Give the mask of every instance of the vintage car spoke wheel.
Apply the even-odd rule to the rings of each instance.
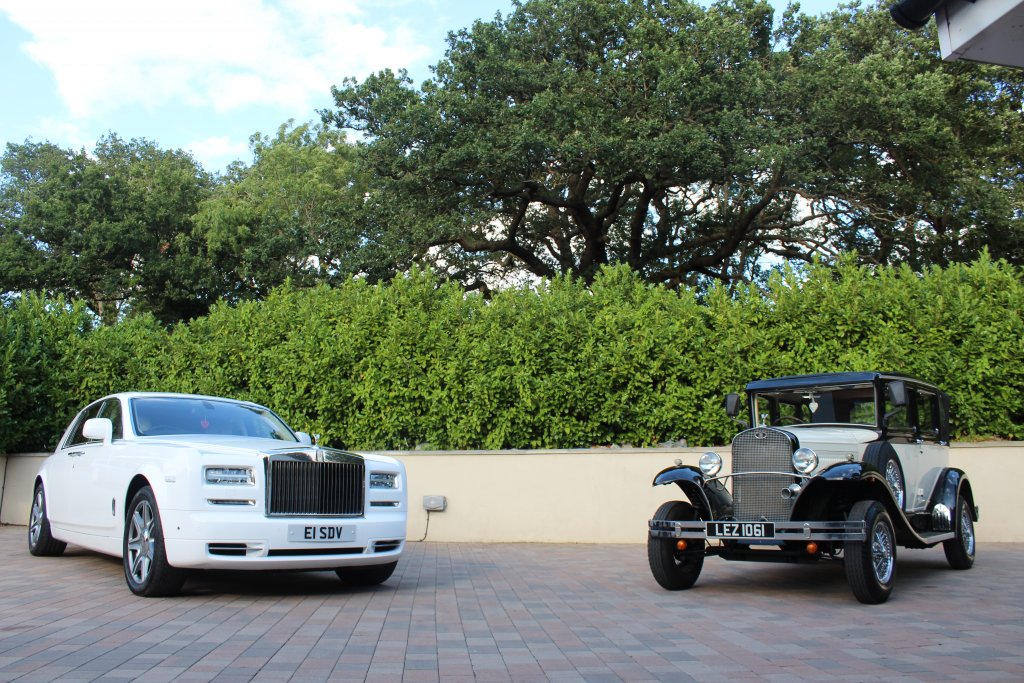
[[[648,559],[653,576],[659,585],[668,590],[680,590],[692,587],[700,575],[704,560],[704,541],[699,539],[688,540],[689,548],[684,552],[677,551],[676,540],[648,537]],[[653,518],[659,520],[685,521],[698,519],[693,507],[686,502],[671,501],[660,505]]]
[[[51,535],[49,522],[46,512],[46,506],[45,495],[41,484],[35,488],[30,515],[28,535],[28,541],[30,553],[37,556],[54,556],[62,554],[66,547],[66,543],[55,539]]]
[[[346,584],[352,586],[373,586],[378,585],[389,579],[397,567],[397,562],[392,562],[387,564],[358,567],[344,567],[334,569],[337,576]]]
[[[864,521],[867,532],[866,541],[847,542],[844,554],[845,569],[852,592],[860,602],[868,604],[877,604],[885,602],[891,593],[895,576],[896,562],[896,547],[894,530],[888,514],[880,502],[867,500],[856,503],[850,511],[849,517],[850,521]]]
[[[123,547],[123,560],[126,582],[133,593],[147,597],[171,596],[179,591],[185,579],[185,572],[168,565],[164,546],[162,528],[154,495],[150,487],[144,487],[136,493],[129,507],[125,527]]]
[[[883,472],[886,480],[900,509],[905,509],[905,485],[902,470],[899,462],[894,458],[889,458],[885,463]]]
[[[969,569],[973,565],[975,557],[975,536],[971,511],[966,500],[962,495],[958,495],[956,509],[956,516],[954,521],[956,537],[943,542],[943,547],[948,563],[955,569]]]

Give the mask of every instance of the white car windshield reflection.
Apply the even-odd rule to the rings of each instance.
[[[133,425],[138,436],[159,436],[192,434],[227,435],[273,439],[294,442],[297,438],[288,426],[271,412],[247,405],[210,399],[163,397],[134,398],[131,402]]]

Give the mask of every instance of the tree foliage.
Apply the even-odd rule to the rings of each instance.
[[[848,257],[835,266],[815,265],[772,273],[766,287],[713,285],[702,298],[692,289],[647,284],[626,265],[602,268],[589,288],[579,279],[563,275],[532,288],[507,288],[489,299],[419,270],[375,286],[357,278],[332,287],[276,288],[266,300],[214,306],[209,315],[167,330],[149,316],[136,316],[112,325],[93,328],[83,308],[30,296],[0,307],[0,356],[9,361],[0,370],[0,412],[10,424],[0,437],[0,450],[38,450],[52,446],[77,408],[111,391],[134,389],[196,392],[254,400],[274,408],[295,427],[322,435],[325,444],[355,449],[455,448],[569,448],[630,443],[642,447],[680,439],[701,446],[727,443],[737,428],[725,416],[721,399],[754,378],[858,369],[900,372],[934,382],[951,393],[955,438],[1024,438],[1024,275],[1020,269],[983,255],[974,262],[916,272],[909,267],[860,266]]]
[[[308,124],[296,126],[285,124],[273,138],[257,134],[250,141],[254,160],[251,166],[235,165],[209,198],[201,206],[197,218],[197,231],[203,236],[219,269],[229,277],[236,289],[230,294],[233,299],[261,298],[287,280],[299,286],[335,282],[359,273],[372,279],[394,276],[394,271],[380,268],[391,261],[374,253],[380,247],[360,218],[366,189],[354,166],[355,149],[340,133]]]
[[[602,264],[624,262],[649,281],[676,285],[711,278],[735,282],[756,274],[766,255],[808,261],[856,248],[866,262],[909,262],[918,267],[974,257],[991,233],[1005,238],[997,254],[1021,262],[1021,76],[1010,71],[967,64],[945,65],[936,56],[934,35],[905,34],[877,9],[844,8],[818,19],[789,13],[774,33],[772,6],[760,0],[719,1],[706,8],[685,0],[529,0],[514,3],[512,13],[449,35],[449,49],[429,80],[416,89],[404,73],[381,72],[360,82],[350,78],[333,90],[336,108],[322,113],[326,122],[365,133],[361,158],[377,179],[375,190],[404,249],[468,285],[519,270],[546,277],[572,272],[590,282]]]
[[[161,150],[146,140],[123,141],[114,134],[101,139],[92,153],[62,149],[50,143],[9,144],[2,159],[0,182],[0,288],[5,292],[31,290],[83,300],[100,319],[110,324],[129,309],[149,311],[169,322],[202,315],[219,294],[201,250],[192,238],[191,218],[209,189],[210,179],[187,153]]]

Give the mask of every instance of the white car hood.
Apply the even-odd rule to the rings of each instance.
[[[372,462],[397,463],[394,458],[372,453],[356,453],[295,442],[273,439],[226,435],[188,434],[184,435],[145,437],[137,437],[137,443],[198,450],[212,453],[250,455],[255,452],[271,455],[276,453],[305,452],[320,450],[329,452],[348,453]]]

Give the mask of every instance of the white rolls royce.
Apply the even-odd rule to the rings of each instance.
[[[347,585],[381,584],[391,576],[404,549],[408,506],[405,467],[396,459],[380,455],[358,454],[317,446],[307,433],[295,432],[271,410],[253,403],[208,396],[162,393],[120,393],[97,400],[82,410],[66,429],[55,452],[46,459],[35,479],[28,535],[29,551],[34,555],[60,555],[68,543],[122,558],[127,585],[135,594],[152,597],[177,594],[190,569],[334,570]]]

